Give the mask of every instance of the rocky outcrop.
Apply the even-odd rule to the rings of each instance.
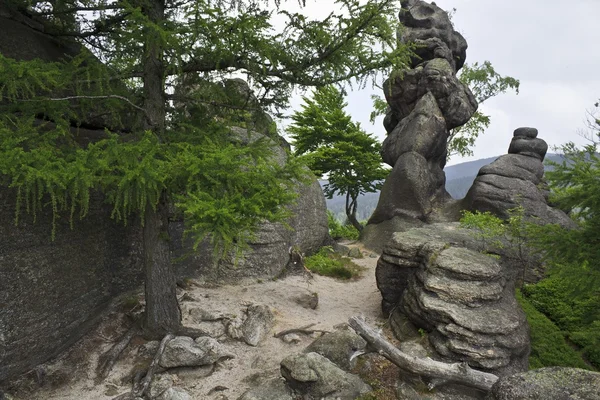
[[[477,104],[469,88],[455,76],[465,61],[467,44],[463,37],[453,29],[447,13],[432,3],[410,0],[403,1],[399,18],[403,25],[398,34],[401,41],[417,43],[416,55],[412,60],[411,68],[403,71],[395,71],[383,86],[389,110],[383,122],[388,133],[381,150],[383,160],[393,168],[382,189],[377,207],[368,223],[371,228],[363,232],[363,240],[369,242],[372,236],[380,236],[376,225],[387,231],[385,223],[396,218],[407,220],[413,219],[428,222],[439,220],[438,210],[451,200],[445,189],[445,175],[443,171],[446,161],[449,130],[465,124],[477,109]]]
[[[509,216],[509,210],[518,207],[523,207],[524,216],[531,220],[544,224],[557,223],[566,227],[574,227],[573,222],[565,213],[548,205],[548,193],[544,189],[543,175],[544,171],[543,161],[548,147],[545,141],[537,137],[538,131],[534,128],[519,128],[514,131],[514,135],[508,150],[508,154],[502,156],[492,163],[481,168],[473,184],[462,203],[462,208],[473,211],[490,212],[506,220]]]
[[[417,326],[429,332],[429,340],[439,358],[445,361],[463,361],[475,368],[501,375],[527,370],[529,347],[528,326],[524,314],[514,297],[514,277],[492,258],[446,241],[432,238],[416,229],[404,233],[396,233],[385,249],[377,268],[377,282],[384,298],[384,308],[401,310]]]
[[[517,374],[499,379],[492,388],[487,400],[519,400],[523,399],[536,400],[600,400],[600,373],[573,368],[548,367]]]

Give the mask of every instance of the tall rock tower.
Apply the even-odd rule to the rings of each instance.
[[[397,34],[402,42],[416,44],[415,54],[408,69],[394,72],[384,83],[384,94],[389,107],[383,124],[388,134],[381,151],[383,160],[393,168],[382,189],[377,207],[368,223],[363,236],[366,245],[381,243],[394,232],[425,222],[434,222],[437,218],[436,211],[451,199],[445,188],[445,175],[443,171],[446,161],[449,130],[465,124],[477,109],[477,103],[469,88],[458,79],[456,73],[465,63],[467,43],[461,34],[455,31],[447,13],[433,3],[417,0],[401,1],[402,8],[398,17],[403,26]]]

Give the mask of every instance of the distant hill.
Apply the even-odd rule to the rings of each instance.
[[[446,175],[446,189],[453,198],[458,199],[464,198],[477,175],[480,168],[496,160],[498,156],[466,162],[446,167],[444,171]],[[357,217],[360,222],[368,219],[376,208],[379,196],[379,192],[375,193],[370,193],[360,196],[358,202]],[[335,196],[331,199],[327,199],[327,208],[341,221],[345,221],[345,196]],[[550,153],[546,155],[545,160],[550,160],[558,163],[562,160],[561,155]],[[549,170],[548,165],[545,170]],[[325,183],[322,180],[321,184]]]

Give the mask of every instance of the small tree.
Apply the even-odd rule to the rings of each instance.
[[[295,154],[302,155],[310,169],[319,177],[328,176],[328,181],[324,187],[325,196],[332,198],[335,193],[346,196],[345,209],[348,221],[361,232],[362,226],[356,218],[358,195],[365,193],[380,190],[388,171],[381,166],[380,143],[361,129],[359,124],[352,122],[351,117],[344,110],[346,104],[342,92],[333,86],[327,86],[315,91],[312,100],[304,96],[302,109],[292,115],[293,124],[287,130],[294,140]]]
[[[496,95],[504,93],[510,89],[514,90],[518,95],[520,82],[515,78],[508,76],[502,76],[496,72],[490,61],[485,61],[481,65],[477,62],[472,65],[465,64],[460,71],[459,75],[459,79],[469,87],[479,105]],[[489,127],[491,120],[490,116],[483,113],[478,109],[468,122],[464,125],[451,130],[448,139],[448,157],[458,154],[463,157],[473,155],[472,148],[477,138]],[[373,124],[376,117],[385,114],[388,109],[387,102],[380,96],[376,95],[372,95],[373,105],[374,110],[369,117]]]

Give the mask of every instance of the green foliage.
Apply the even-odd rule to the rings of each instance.
[[[544,314],[561,330],[561,334],[580,349],[585,359],[589,361],[595,368],[600,369],[600,355],[598,351],[600,344],[600,290],[597,285],[589,282],[598,282],[600,274],[594,270],[591,275],[574,264],[558,268],[554,268],[548,278],[534,285],[528,285],[523,288],[523,294],[531,305]]]
[[[529,298],[523,296],[517,291],[517,298],[525,313],[530,326],[531,346],[531,351],[529,359],[529,368],[533,369],[551,366],[573,367],[578,368],[591,369],[582,359],[579,353],[570,346],[565,339],[563,332],[547,317],[533,306]]]
[[[327,211],[329,232],[330,236],[335,240],[345,239],[350,240],[358,240],[360,233],[355,227],[350,224],[341,224],[330,211]]]
[[[286,107],[292,88],[356,80],[362,85],[382,72],[404,66],[408,52],[395,38],[397,4],[389,0],[358,1],[342,0],[337,3],[347,13],[333,14],[323,21],[312,20],[299,13],[291,13],[257,1],[209,2],[182,1],[175,8],[167,5],[164,15],[152,14],[153,1],[141,8],[139,2],[121,2],[108,5],[101,1],[45,3],[14,0],[11,4],[18,10],[27,8],[44,22],[49,32],[83,37],[91,52],[83,48],[80,55],[53,63],[11,60],[0,55],[0,100],[0,132],[2,139],[0,170],[4,183],[15,188],[18,195],[17,216],[24,210],[35,214],[49,203],[56,219],[62,212],[85,217],[91,191],[101,190],[113,207],[113,217],[125,221],[133,214],[141,216],[150,208],[155,208],[161,192],[167,192],[189,221],[188,232],[196,237],[196,244],[207,235],[224,245],[241,245],[251,237],[254,226],[265,219],[280,221],[288,214],[284,205],[292,200],[290,181],[302,178],[295,160],[283,167],[269,161],[269,145],[241,146],[224,139],[223,125],[259,126],[272,134],[275,130],[263,112],[265,106],[274,111]],[[72,126],[85,122],[91,111],[100,111],[117,120],[126,115],[129,128],[136,129],[128,138],[112,134],[85,148],[76,143]],[[151,48],[166,67],[162,70],[163,89],[147,94],[141,74]],[[239,69],[259,94],[250,101],[221,77]],[[162,118],[160,113],[150,117],[149,98],[158,94],[167,120],[153,124],[147,132],[133,121]],[[167,94],[171,82],[192,82],[192,90]],[[288,21],[285,30],[275,33],[270,18],[278,13]],[[94,9],[95,21],[88,20],[85,11]],[[41,125],[33,116],[41,116],[46,122]],[[142,113],[141,117],[129,118],[132,113]],[[174,99],[174,109],[166,100]],[[107,65],[99,63],[92,53]],[[111,129],[122,125],[114,122]]]
[[[509,76],[503,76],[496,72],[490,61],[484,61],[481,65],[477,62],[471,65],[465,64],[460,71],[459,78],[465,85],[469,87],[479,105],[479,106],[489,99],[498,95],[505,93],[509,90],[514,90],[518,95],[520,83],[519,80]],[[464,157],[474,155],[471,149],[479,135],[484,133],[491,123],[491,118],[478,110],[465,125],[453,129],[448,140],[448,156],[457,154]]]
[[[321,248],[317,254],[305,258],[305,266],[311,271],[324,276],[328,276],[343,279],[350,279],[360,276],[361,268],[352,262],[349,258],[340,256],[339,254],[335,253],[331,247],[326,246]]]
[[[564,153],[564,161],[560,163],[550,163],[555,169],[546,173],[546,178],[551,189],[551,202],[569,213],[578,226],[578,229],[567,229],[555,224],[551,224],[539,227],[532,237],[533,242],[536,247],[543,251],[544,256],[554,264],[563,265],[579,264],[585,268],[600,270],[600,247],[598,243],[600,236],[600,159],[597,152],[597,144],[593,143],[578,149],[572,142],[561,147]]]
[[[363,229],[356,219],[357,198],[360,194],[379,191],[388,172],[381,164],[380,143],[361,129],[360,125],[352,122],[351,117],[343,110],[346,105],[342,92],[333,86],[326,86],[315,91],[312,99],[304,97],[304,103],[301,110],[292,115],[293,124],[287,129],[294,142],[295,154],[300,155],[314,173],[319,177],[328,174],[328,181],[324,188],[325,195],[331,199],[335,193],[346,196],[346,214],[349,220],[358,230]]]

